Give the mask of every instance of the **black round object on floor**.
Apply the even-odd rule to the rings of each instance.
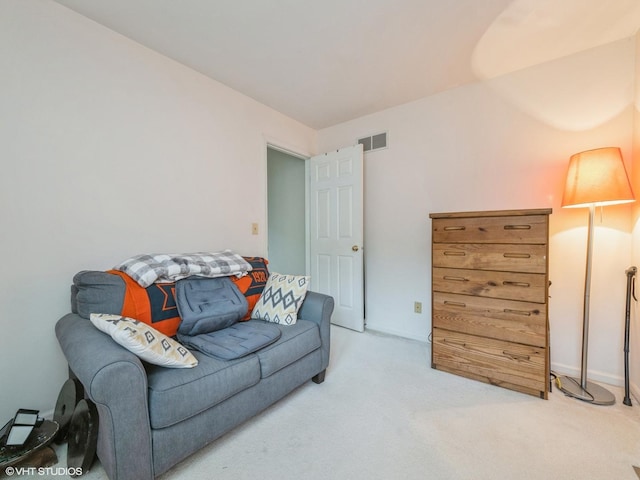
[[[53,420],[58,423],[59,427],[58,433],[56,437],[55,442],[59,444],[66,440],[68,429],[72,416],[77,404],[84,396],[84,388],[78,379],[68,379],[63,385],[58,397],[54,412]]]
[[[83,399],[77,405],[75,409],[69,426],[68,435],[67,465],[69,468],[80,469],[81,473],[86,473],[90,468],[93,462],[96,451],[98,428],[98,417],[97,410],[93,402],[87,399]]]
[[[6,467],[13,465],[27,459],[32,455],[47,446],[56,436],[59,430],[58,424],[54,421],[44,420],[40,426],[34,428],[32,432],[22,446],[0,446],[0,474],[4,478],[2,473],[6,473]]]

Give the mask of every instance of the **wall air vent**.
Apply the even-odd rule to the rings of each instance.
[[[382,133],[376,134],[358,139],[357,143],[362,144],[364,152],[381,149],[388,148],[387,131]]]

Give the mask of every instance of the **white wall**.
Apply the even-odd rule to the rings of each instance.
[[[581,327],[586,238],[587,210],[564,210],[560,208],[565,173],[570,154],[602,146],[620,146],[630,166],[633,111],[635,41],[625,40],[501,77],[485,80],[319,131],[318,151],[327,151],[355,143],[357,137],[388,130],[390,148],[365,154],[365,227],[367,328],[424,340],[430,332],[430,212],[552,207],[550,249],[550,310],[552,367],[576,374],[580,366]],[[631,238],[628,206],[607,208],[596,230],[589,362],[590,378],[620,383],[623,375],[622,340],[626,278],[623,274],[630,260]],[[413,314],[413,301],[424,302],[423,314]]]
[[[316,152],[316,132],[183,66],[142,47],[49,0],[1,0],[0,5],[0,162],[0,250],[3,256],[0,295],[0,420],[9,418],[19,406],[52,411],[66,374],[66,365],[54,335],[55,321],[69,310],[69,287],[73,274],[82,269],[108,269],[126,257],[144,252],[173,251],[210,251],[231,248],[242,254],[266,255],[266,229],[261,227],[259,236],[251,235],[251,222],[266,226],[266,139],[304,152]]]

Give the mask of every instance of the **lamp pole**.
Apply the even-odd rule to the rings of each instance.
[[[587,371],[589,320],[590,300],[591,278],[593,243],[594,222],[595,212],[595,204],[589,205],[589,220],[587,238],[587,247],[586,260],[585,279],[584,292],[583,315],[582,351],[580,385],[583,390],[587,391]]]
[[[581,368],[581,375],[579,381],[575,378],[566,376],[560,377],[560,382],[559,389],[569,396],[598,405],[613,405],[615,402],[615,396],[606,389],[594,383],[587,380],[588,335],[591,280],[591,275],[593,244],[594,221],[595,213],[595,204],[589,204],[589,221],[587,239],[587,249],[584,294],[583,315],[582,351]]]

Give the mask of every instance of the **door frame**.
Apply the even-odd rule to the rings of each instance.
[[[268,242],[268,176],[267,172],[268,150],[270,148],[303,160],[305,163],[305,267],[306,275],[310,275],[311,265],[310,232],[310,206],[311,158],[318,155],[303,150],[296,146],[291,145],[274,138],[265,135],[263,143],[264,161],[263,165],[264,185],[264,210],[265,226],[264,243],[265,247],[264,251],[268,253],[269,249]],[[366,256],[363,250],[363,257],[362,261],[363,275],[362,281],[363,293],[362,301],[364,329],[366,330]],[[363,246],[366,242],[364,236],[365,232],[363,230]],[[364,188],[364,171],[363,173],[363,190]],[[363,223],[364,221],[364,204],[363,206]],[[364,161],[364,151],[363,153],[363,163]],[[363,193],[363,203],[364,201],[364,191]]]

